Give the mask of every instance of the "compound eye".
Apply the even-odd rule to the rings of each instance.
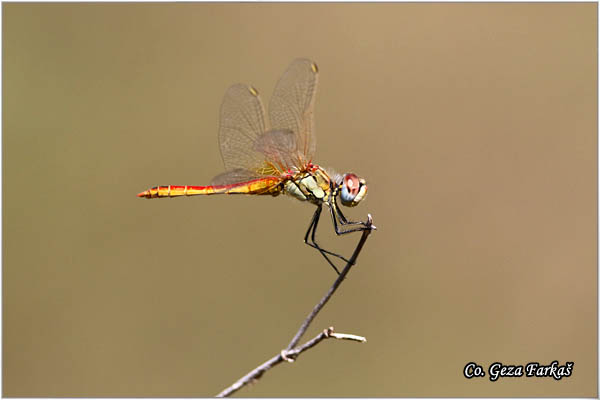
[[[360,184],[359,179],[355,174],[345,174],[344,178],[343,179],[343,183],[346,188],[347,192],[354,198],[358,193],[360,188]]]
[[[361,183],[359,178],[355,174],[349,173],[343,176],[340,195],[342,204],[346,206],[354,206],[355,202],[354,201],[361,189]]]

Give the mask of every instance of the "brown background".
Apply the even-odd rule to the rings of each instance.
[[[3,133],[4,180],[3,359],[4,396],[211,396],[284,347],[308,312],[335,278],[320,256],[301,242],[314,208],[291,199],[216,197],[148,201],[135,198],[135,193],[157,184],[204,184],[223,170],[216,141],[219,105],[227,86],[236,82],[253,83],[267,101],[276,81],[292,59],[304,55],[317,61],[321,71],[316,113],[318,143],[317,162],[340,171],[354,171],[369,180],[368,200],[345,214],[359,220],[372,213],[379,230],[371,236],[357,266],[309,332],[310,336],[332,324],[337,330],[367,336],[368,344],[326,341],[291,365],[278,366],[240,396],[597,396],[596,150],[597,146],[597,5],[587,4],[5,4],[3,8]],[[566,379],[466,379],[461,375],[466,362],[549,363],[575,361],[573,375]],[[335,238],[328,219],[324,219],[319,238],[328,247],[348,254],[359,237]]]

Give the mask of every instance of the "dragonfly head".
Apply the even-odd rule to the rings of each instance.
[[[348,173],[343,175],[341,182],[339,183],[340,193],[340,197],[341,201],[344,206],[353,207],[357,205],[366,195],[367,191],[367,186],[365,180],[352,173]]]

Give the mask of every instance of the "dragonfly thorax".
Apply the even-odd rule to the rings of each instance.
[[[299,173],[285,182],[284,185],[284,193],[302,201],[309,201],[316,204],[322,203],[327,197],[331,190],[330,183],[331,181],[328,175],[322,169],[318,168],[313,171],[309,172],[308,171]]]

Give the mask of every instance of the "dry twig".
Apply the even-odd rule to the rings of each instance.
[[[366,225],[368,229],[363,230],[361,237],[351,257],[343,270],[326,294],[312,310],[302,324],[300,328],[287,347],[278,354],[251,371],[233,384],[218,394],[217,397],[227,397],[234,393],[246,385],[259,379],[266,371],[284,361],[292,362],[303,352],[313,347],[325,339],[332,338],[344,340],[349,340],[361,342],[366,342],[365,338],[360,336],[349,334],[335,333],[333,327],[326,329],[318,335],[301,346],[296,347],[302,337],[315,317],[328,301],[343,281],[351,268],[355,263],[358,256],[372,229],[377,229],[372,224],[372,218],[369,213]]]

